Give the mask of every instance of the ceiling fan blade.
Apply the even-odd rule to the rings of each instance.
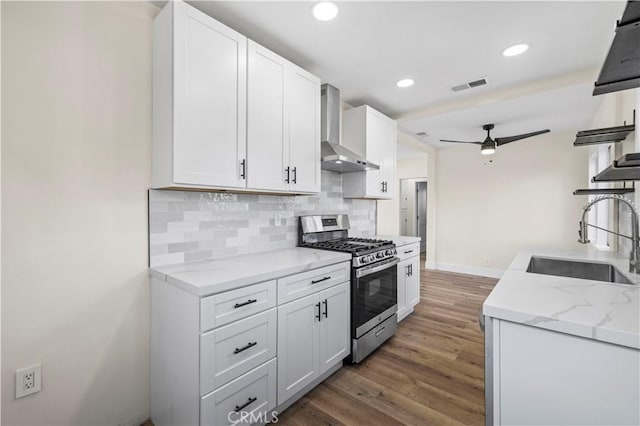
[[[495,139],[496,142],[498,146],[500,146],[508,143],[527,138],[546,133],[550,132],[549,128],[548,129],[542,130],[534,132],[517,135],[508,137],[496,138]]]
[[[470,141],[466,141],[448,140],[440,140],[440,142],[444,142],[459,143],[468,143],[481,145],[482,143],[483,142]]]

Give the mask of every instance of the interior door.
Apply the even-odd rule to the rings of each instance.
[[[181,2],[176,2],[174,25],[174,103],[174,182],[183,184],[238,187],[246,186],[241,174],[241,161],[245,159],[246,141],[246,61],[247,38],[201,12]]]
[[[248,87],[247,138],[247,176],[249,188],[280,191],[288,189],[288,177],[285,168],[288,163],[288,152],[285,148],[285,133],[288,126],[288,119],[285,104],[284,84],[287,65],[287,61],[283,58],[255,43],[249,39],[248,44]]]
[[[321,304],[320,339],[320,374],[322,374],[336,364],[341,361],[350,354],[350,283],[344,283],[322,291],[319,295],[319,299]]]
[[[417,219],[418,229],[417,236],[421,237],[420,246],[420,252],[422,253],[426,252],[426,237],[427,215],[427,182],[416,182],[417,206],[417,213],[418,221]]]
[[[320,304],[318,294],[313,294],[288,303],[278,307],[278,344],[277,348],[278,366],[278,404],[281,404],[309,384],[319,376],[319,326]]]
[[[286,74],[285,89],[285,99],[289,116],[289,125],[287,139],[289,149],[290,183],[290,189],[294,191],[311,192],[320,192],[320,80],[311,74],[295,66],[290,65],[290,71]]]

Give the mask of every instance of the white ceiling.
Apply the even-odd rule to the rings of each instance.
[[[419,139],[439,148],[453,147],[460,144],[439,142],[440,138],[467,141],[483,141],[487,133],[481,128],[483,124],[494,123],[495,127],[491,132],[492,137],[503,137],[545,129],[549,129],[553,132],[582,130],[588,128],[602,97],[593,97],[591,94],[593,83],[582,83],[551,90],[539,92],[498,102],[480,104],[475,106],[412,120],[401,120],[401,128],[411,135],[425,130],[429,136]],[[527,140],[514,143],[527,143]],[[479,147],[471,145],[475,150]]]
[[[368,104],[386,114],[407,116],[433,106],[460,103],[585,69],[599,69],[613,37],[616,19],[621,17],[625,1],[513,2],[356,1],[337,2],[340,12],[335,20],[327,22],[316,21],[311,12],[315,2],[297,1],[188,1],[192,5],[310,71],[340,89],[343,100],[352,105]],[[438,138],[482,140],[481,124],[496,122],[495,137],[548,128],[556,130],[585,127],[595,111],[599,99],[591,97],[592,83],[582,82],[568,87],[545,90],[486,104],[477,104],[435,115],[425,112],[399,120],[399,128],[409,133],[426,131],[431,135],[425,140],[438,146]],[[455,93],[449,87],[485,76],[490,83],[486,86]],[[521,56],[506,58],[501,55],[503,48],[519,42],[529,43],[530,49]],[[400,89],[395,86],[397,79],[411,76],[416,82],[412,88]],[[413,149],[401,149],[400,155],[410,156]]]

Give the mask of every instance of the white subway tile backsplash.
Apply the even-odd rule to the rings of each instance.
[[[342,199],[342,175],[322,170],[322,192],[315,196],[290,196],[155,190],[149,191],[150,266],[231,256],[294,247],[298,241],[298,216],[309,214],[324,214],[345,213],[349,215],[351,226],[350,234],[364,236],[376,234],[376,201]],[[285,226],[275,226],[275,213],[287,221]]]

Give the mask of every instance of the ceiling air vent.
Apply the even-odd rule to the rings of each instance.
[[[487,84],[487,82],[486,78],[482,78],[462,84],[451,87],[452,92],[457,92],[471,88],[482,86]]]

